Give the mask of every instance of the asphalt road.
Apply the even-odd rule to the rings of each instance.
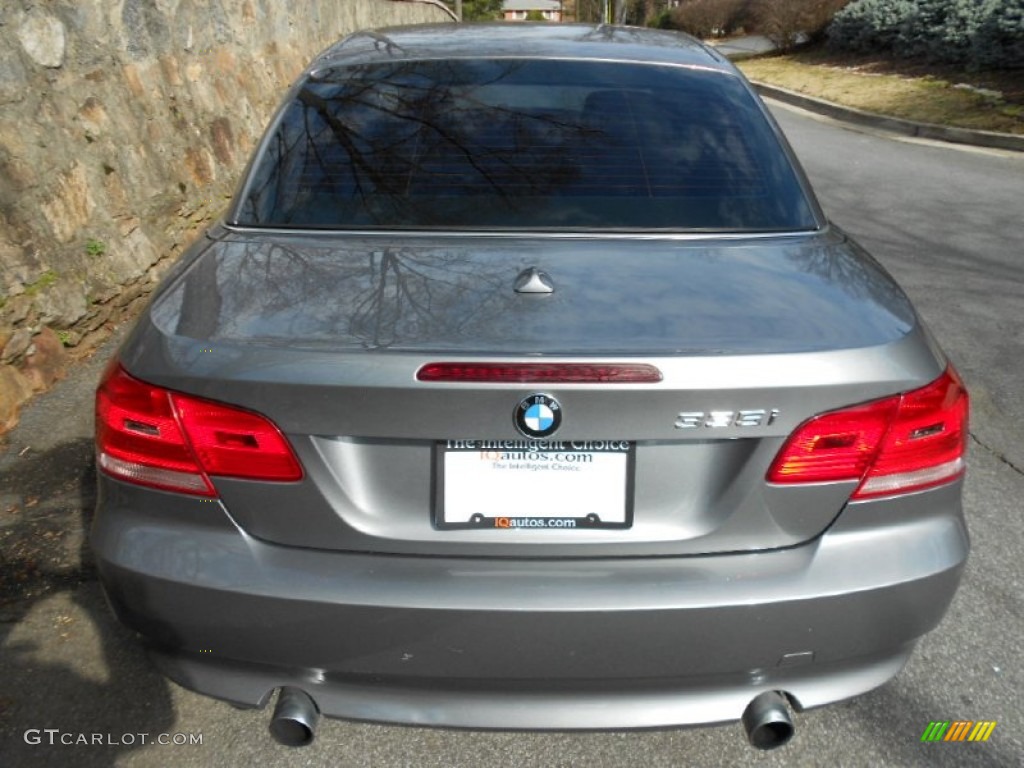
[[[740,56],[761,54],[772,50],[776,47],[768,38],[761,36],[744,36],[746,37],[735,38],[719,42],[715,40],[708,41],[721,53],[730,58]]]
[[[177,765],[484,766],[905,766],[1024,765],[1022,562],[1024,558],[1024,386],[1024,156],[931,145],[856,132],[779,107],[778,115],[834,220],[861,240],[899,279],[966,379],[974,399],[973,441],[966,499],[974,550],[962,587],[945,622],[922,642],[907,669],[890,685],[857,700],[797,715],[795,740],[781,750],[762,754],[747,747],[739,724],[692,730],[597,733],[486,733],[323,722],[314,746],[295,751],[276,746],[265,733],[269,712],[240,711],[178,688],[153,671],[131,636],[113,621],[97,585],[82,535],[92,507],[91,392],[103,362],[96,358],[27,410],[0,457],[0,765],[151,766]],[[929,721],[940,719],[994,720],[999,723],[987,744],[923,744],[918,740]],[[202,744],[155,745],[161,733],[187,740],[201,737]]]

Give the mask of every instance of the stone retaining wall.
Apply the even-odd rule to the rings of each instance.
[[[444,12],[428,4],[387,0],[126,0],[5,0],[0,11],[0,433],[14,424],[19,404],[60,377],[69,361],[102,339],[104,328],[145,299],[155,280],[196,233],[223,209],[249,153],[288,82],[325,46],[357,28],[445,20]]]

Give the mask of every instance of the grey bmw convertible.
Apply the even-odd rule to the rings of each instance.
[[[713,49],[677,33],[584,25],[442,25],[359,32],[320,54],[289,90],[256,150],[229,210],[177,261],[103,376],[96,399],[99,501],[90,536],[102,582],[116,615],[143,638],[160,670],[186,687],[246,707],[262,707],[277,695],[270,731],[285,744],[311,742],[320,715],[407,724],[504,729],[623,729],[742,721],[751,744],[767,749],[791,738],[794,712],[861,695],[898,675],[920,637],[940,623],[957,587],[970,548],[961,506],[969,398],[955,370],[885,269],[824,216],[789,146],[747,81]]]

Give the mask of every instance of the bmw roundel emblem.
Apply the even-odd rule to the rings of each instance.
[[[550,436],[559,428],[562,418],[561,407],[557,400],[547,395],[541,394],[532,394],[521,401],[515,410],[514,421],[517,428],[523,435],[532,438],[544,438]]]

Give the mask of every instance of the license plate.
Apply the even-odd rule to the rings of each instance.
[[[437,444],[435,453],[437,478],[434,517],[435,527],[443,529],[485,528],[514,530],[628,528],[632,523],[634,444],[624,441],[451,440]]]

